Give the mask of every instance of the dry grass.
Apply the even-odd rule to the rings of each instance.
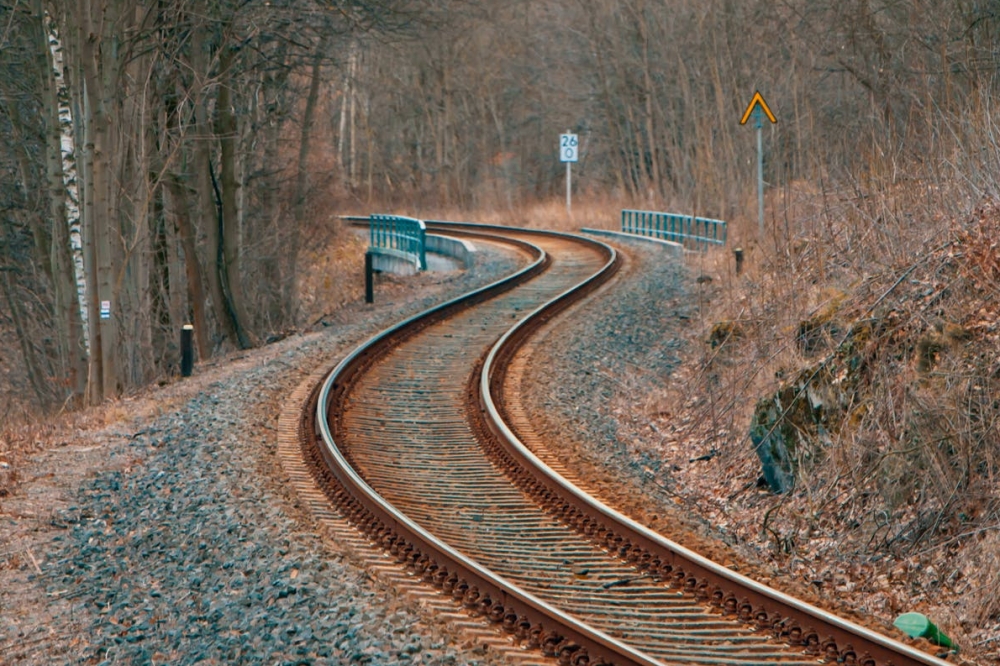
[[[5,372],[0,387],[0,499],[12,493],[20,479],[19,468],[26,457],[39,450],[45,429],[29,401],[24,398],[24,394],[14,389],[16,376]]]
[[[360,235],[353,234],[339,223],[333,222],[314,232],[306,244],[300,263],[302,277],[299,287],[301,321],[309,325],[348,302],[364,298],[364,255],[367,243]]]
[[[36,414],[23,407],[16,410],[8,399],[5,418],[0,422],[0,498],[11,495],[22,478],[19,471],[28,456],[41,450],[52,427],[39,421]]]
[[[571,212],[567,212],[564,199],[553,199],[510,207],[482,208],[471,210],[425,206],[405,210],[393,211],[399,214],[412,215],[425,219],[434,219],[456,221],[473,221],[479,223],[570,231],[586,227],[618,229],[620,209],[627,206],[624,202],[602,195],[585,194],[573,199]]]
[[[970,216],[944,219],[941,190],[914,180],[877,188],[859,182],[838,192],[821,192],[812,187],[790,188],[768,206],[783,213],[763,243],[755,244],[746,229],[741,231],[748,254],[745,274],[736,277],[731,253],[715,252],[691,260],[692,273],[714,278],[691,286],[704,315],[691,337],[688,363],[647,413],[654,420],[673,405],[688,403],[672,422],[657,421],[670,435],[664,446],[688,445],[679,457],[712,444],[722,452],[717,465],[698,468],[699,477],[681,475],[691,506],[708,507],[710,515],[750,548],[834,597],[854,594],[864,608],[890,622],[896,613],[914,609],[930,613],[967,647],[1000,635],[1000,568],[982,566],[993,559],[1000,524],[1000,403],[1000,367],[995,356],[1000,289],[1000,207],[990,202]],[[760,468],[747,433],[756,404],[806,371],[816,377],[809,390],[828,406],[820,435],[802,429],[809,446],[800,449],[799,484],[787,497],[754,490]]]

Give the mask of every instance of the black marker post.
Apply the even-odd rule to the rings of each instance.
[[[193,350],[193,325],[189,324],[185,324],[181,330],[181,338],[180,342],[181,350],[181,373],[182,377],[191,377],[193,370],[194,355]]]

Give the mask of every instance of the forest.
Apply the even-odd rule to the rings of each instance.
[[[865,202],[865,224],[897,243],[932,234],[941,215],[967,211],[996,192],[1000,160],[996,120],[999,0],[740,0],[361,1],[311,0],[1,0],[0,13],[0,324],[7,340],[0,362],[0,414],[99,403],[176,372],[178,330],[193,322],[199,359],[254,346],[302,324],[299,289],[302,251],[314,233],[341,214],[382,210],[516,211],[560,196],[564,168],[556,157],[556,136],[567,129],[580,135],[580,161],[574,174],[579,197],[610,204],[689,213],[728,220],[737,241],[773,252],[832,240],[823,215],[795,218],[789,202],[797,192],[816,202],[846,190]],[[765,130],[765,172],[770,212],[768,238],[756,238],[753,131],[737,122],[752,94],[759,89],[779,118]]]
[[[664,339],[639,351],[662,355],[613,377],[617,392],[605,405],[618,442],[649,483],[740,551],[776,565],[781,580],[885,621],[915,607],[935,617],[970,655],[1000,654],[1000,245],[1000,0],[0,0],[0,498],[36,479],[28,455],[74,439],[75,419],[123,423],[145,388],[173,383],[179,372],[181,327],[191,323],[201,372],[312,326],[342,305],[360,302],[362,242],[340,230],[339,215],[386,213],[558,228],[615,227],[620,208],[666,211],[727,221],[728,246],[686,257],[684,293],[648,304],[653,328],[684,331],[675,351]],[[758,91],[778,121],[762,128],[765,226],[758,227],[756,131],[739,120]],[[567,212],[557,137],[566,131],[580,136],[571,215]],[[762,475],[759,453],[769,448],[788,463],[778,488]],[[742,274],[733,268],[736,247],[746,259]]]

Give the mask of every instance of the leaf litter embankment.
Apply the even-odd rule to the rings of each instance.
[[[772,393],[745,396],[751,440],[772,432],[769,444],[786,450],[791,491],[777,497],[766,491],[744,492],[756,470],[746,438],[733,442],[748,460],[743,472],[727,477],[709,473],[718,483],[715,494],[693,477],[686,482],[701,506],[746,542],[826,598],[850,598],[859,610],[888,622],[906,611],[927,613],[962,645],[964,658],[997,660],[1000,647],[1000,491],[995,479],[1000,471],[1000,358],[997,354],[1000,306],[1000,209],[988,202],[967,218],[946,225],[943,232],[854,280],[827,289],[827,298],[799,323],[782,332],[781,344],[793,350],[796,358],[779,369]],[[720,349],[713,362],[738,364],[747,354],[737,339],[730,350]]]
[[[519,260],[513,256],[486,251],[472,273],[432,274],[379,284],[376,307],[353,303],[331,315],[322,331],[293,337],[198,371],[194,377],[121,403],[110,427],[62,433],[63,441],[31,462],[22,477],[26,479],[0,508],[0,662],[32,664],[69,663],[300,663],[441,664],[492,663],[492,656],[469,658],[459,642],[432,625],[314,533],[284,484],[275,454],[278,405],[319,364],[332,362],[372,333],[408,315],[513,271]]]
[[[747,332],[725,336],[731,349],[713,349],[710,321],[721,288],[692,280],[656,253],[638,251],[622,286],[534,346],[531,366],[546,369],[534,379],[531,422],[565,443],[567,463],[583,474],[603,474],[617,504],[659,530],[744,573],[902,639],[889,625],[900,612],[925,611],[965,646],[960,659],[994,659],[999,630],[997,585],[1000,578],[1000,546],[996,464],[1000,464],[998,343],[1000,213],[991,205],[932,244],[917,249],[906,263],[886,267],[839,294],[821,318],[783,332],[796,351],[801,372],[773,368],[775,393],[738,392],[754,369],[739,354]],[[768,488],[750,434],[755,405],[776,401],[791,385],[793,397],[815,396],[790,429],[801,435],[795,488],[781,495]],[[721,364],[740,384],[728,385]],[[811,391],[804,390],[802,376],[813,379]]]

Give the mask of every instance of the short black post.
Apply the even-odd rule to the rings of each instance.
[[[193,347],[193,325],[187,324],[182,327],[181,334],[181,373],[182,377],[188,377],[192,376],[194,358]]]
[[[735,258],[736,264],[736,274],[737,276],[741,275],[743,268],[743,260],[744,258],[743,249],[738,247],[733,250]]]
[[[374,302],[373,265],[373,253],[369,251],[365,253],[365,302],[370,304]]]

